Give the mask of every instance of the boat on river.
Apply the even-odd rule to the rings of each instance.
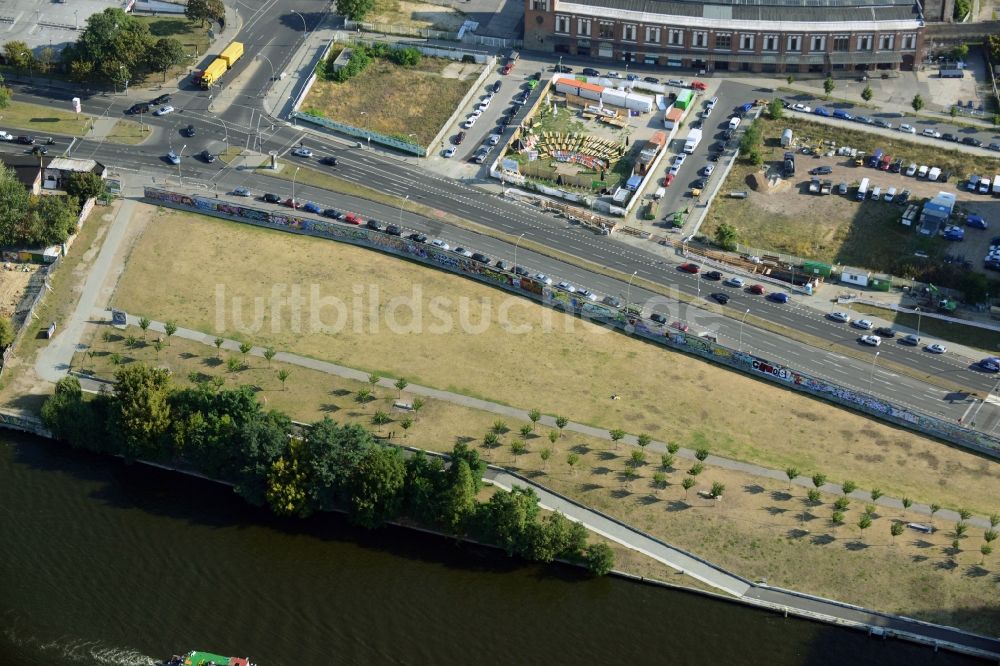
[[[229,657],[203,651],[192,650],[184,655],[173,655],[170,660],[163,662],[163,666],[257,666],[245,657]]]

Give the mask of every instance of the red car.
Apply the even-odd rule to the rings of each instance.
[[[682,271],[687,272],[692,274],[696,274],[700,272],[700,266],[696,264],[692,263],[685,263],[679,266],[679,268]]]
[[[707,89],[707,84],[697,80],[693,80],[689,86],[693,89],[703,91]]]
[[[685,323],[678,321],[674,321],[670,326],[674,328],[683,332],[688,332],[689,326]]]
[[[511,62],[507,62],[503,67],[501,71],[502,75],[508,75],[511,71],[515,63]]]
[[[297,209],[301,208],[302,204],[300,202],[294,201],[291,197],[285,200],[283,205],[290,208]]]
[[[675,177],[675,175],[673,174],[669,174],[664,178],[663,182],[663,186],[665,187],[669,187],[672,183]]]
[[[363,225],[363,220],[359,216],[353,213],[347,213],[344,218],[344,221],[349,224],[356,225]]]
[[[764,295],[766,292],[765,288],[760,284],[756,284],[749,287],[749,292],[756,295]]]

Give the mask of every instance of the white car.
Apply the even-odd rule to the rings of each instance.
[[[686,159],[687,155],[683,153],[675,155],[673,159],[673,164],[675,167],[679,167],[683,164]]]
[[[488,142],[489,146],[495,146],[499,143],[501,139],[501,135],[497,134],[491,134],[488,138]]]
[[[810,106],[799,103],[795,103],[791,108],[796,111],[799,111],[805,113],[811,113],[812,110]]]
[[[932,138],[941,138],[941,133],[931,128],[926,128],[920,133],[924,136]]]
[[[5,141],[13,141],[14,139],[13,135],[5,131],[0,131],[0,140]]]
[[[607,78],[611,78],[616,79],[621,78],[621,74],[619,72],[615,71],[610,71],[606,73],[605,73],[604,77]]]
[[[591,301],[598,301],[596,294],[586,289],[578,289],[577,294]]]
[[[180,164],[181,159],[178,154],[173,151],[171,151],[167,154],[167,158],[172,164],[176,165]]]
[[[852,325],[857,328],[863,330],[870,330],[875,326],[871,320],[863,319],[852,322]]]
[[[940,344],[935,343],[929,345],[925,348],[928,352],[936,354],[942,354],[946,353],[947,349],[946,347]]]
[[[706,176],[710,176],[713,173],[714,169],[714,165],[709,164],[709,165],[704,166],[702,170],[702,175],[708,177]]]
[[[543,283],[547,285],[551,285],[553,281],[550,277],[542,273],[537,273],[534,277],[534,279]]]
[[[745,281],[738,277],[733,276],[729,278],[722,283],[727,286],[741,288],[745,285]]]
[[[472,111],[469,117],[470,119],[474,118],[478,119],[482,114],[484,110],[483,108],[479,107],[478,107]]]
[[[881,336],[873,335],[864,335],[859,338],[860,342],[867,345],[879,347],[882,342]]]
[[[847,313],[840,311],[835,312],[831,312],[828,316],[831,320],[842,323],[848,323],[851,321],[851,317]]]
[[[905,133],[914,134],[916,133],[916,129],[912,126],[904,123],[899,126],[898,130]]]
[[[248,197],[251,196],[251,191],[248,187],[236,187],[231,193],[236,196]]]
[[[916,163],[911,163],[907,168],[905,172],[905,176],[911,177],[915,175],[918,167]]]
[[[686,87],[687,84],[682,80],[678,79],[671,79],[667,81],[667,85],[675,86],[680,87]]]
[[[461,256],[468,258],[472,257],[472,252],[462,247],[456,247],[453,252]]]
[[[175,110],[173,106],[167,105],[161,107],[155,111],[153,115],[160,116],[166,115],[171,113]]]
[[[299,157],[305,157],[307,158],[312,157],[313,153],[310,149],[301,146],[296,148],[292,151],[292,155]]]
[[[576,293],[576,287],[567,282],[561,280],[556,286],[560,289],[566,291],[570,293]]]
[[[442,156],[446,158],[450,158],[455,155],[456,149],[454,146],[450,146],[443,151]]]
[[[449,250],[450,248],[449,244],[444,241],[440,239],[432,239],[431,244],[443,250]]]
[[[475,116],[471,116],[460,125],[465,129],[471,129],[475,124],[477,118]]]

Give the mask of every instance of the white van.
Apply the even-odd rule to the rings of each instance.
[[[733,130],[737,129],[741,122],[740,117],[736,116],[730,118],[728,126],[729,130]]]
[[[1000,175],[996,175],[994,179],[993,184],[992,191],[993,195],[1000,195]]]
[[[706,103],[706,107],[709,111],[715,108],[718,102],[718,97],[716,96],[709,99]]]
[[[879,200],[881,196],[881,190],[880,186],[876,186],[872,189],[871,198],[873,200]]]
[[[983,177],[979,182],[978,193],[983,194],[990,194],[992,185],[992,179],[988,177]]]
[[[884,196],[884,202],[892,202],[896,194],[896,187],[890,187]]]
[[[869,182],[869,178],[863,178],[858,188],[856,195],[856,199],[859,201],[863,201],[867,197]]]
[[[937,167],[934,167],[929,170],[928,175],[928,181],[937,181],[941,173],[941,169]]]
[[[918,170],[917,175],[918,178],[924,178],[927,176],[928,172],[928,167],[925,165],[921,165]]]

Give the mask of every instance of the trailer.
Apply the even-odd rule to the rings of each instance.
[[[901,225],[908,227],[912,227],[917,219],[919,218],[920,208],[919,204],[908,204],[906,209],[901,218]]]
[[[244,47],[243,43],[234,41],[227,46],[206,68],[197,74],[195,78],[198,85],[203,89],[207,89],[216,84],[221,76],[234,66],[237,61],[244,55]]]
[[[780,143],[781,147],[786,148],[790,147],[793,141],[793,131],[790,129],[785,129],[782,134]]]

